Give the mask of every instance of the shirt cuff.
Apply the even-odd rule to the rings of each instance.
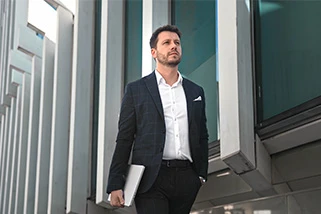
[[[203,177],[199,176],[202,186],[206,181]]]

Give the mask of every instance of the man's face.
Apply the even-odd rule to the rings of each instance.
[[[176,33],[168,31],[162,31],[158,36],[158,41],[156,45],[156,48],[152,48],[151,52],[153,57],[157,60],[157,62],[166,66],[173,67],[177,66],[180,63],[181,59],[182,52],[181,45],[179,37]]]

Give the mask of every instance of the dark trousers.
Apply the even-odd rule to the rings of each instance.
[[[162,164],[159,174],[154,184],[150,190],[144,193],[137,194],[135,200],[136,209],[138,214],[189,214],[198,192],[201,185],[199,177],[193,169],[192,170],[191,164],[184,166],[175,167]]]

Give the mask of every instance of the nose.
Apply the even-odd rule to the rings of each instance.
[[[173,43],[172,41],[171,46],[171,50],[177,50],[177,46],[174,41]]]

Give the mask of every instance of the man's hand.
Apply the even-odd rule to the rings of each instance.
[[[110,192],[111,196],[110,202],[111,206],[116,207],[124,207],[124,203],[125,203],[123,196],[123,191],[121,190],[116,190],[114,191]]]
[[[202,186],[203,185],[207,182],[206,181],[203,177],[199,176],[199,178]]]

